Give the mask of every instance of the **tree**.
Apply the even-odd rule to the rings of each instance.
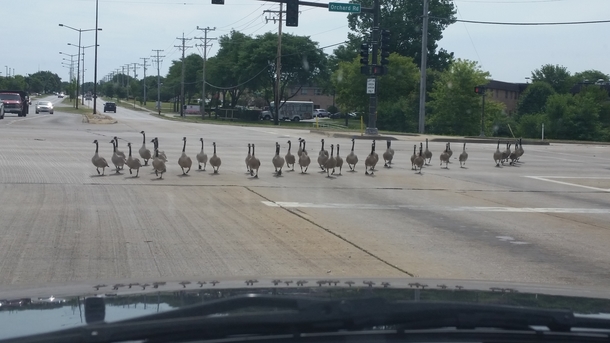
[[[590,82],[594,83],[599,80],[602,79],[606,81],[610,81],[610,77],[606,74],[598,70],[586,70],[586,71],[575,73],[573,77],[575,83],[582,82]]]
[[[48,92],[59,91],[61,88],[61,78],[56,74],[49,71],[39,71],[28,76],[29,90],[31,92],[44,93]]]
[[[416,113],[414,104],[418,102],[419,72],[417,66],[410,57],[405,57],[394,53],[389,56],[388,74],[378,78],[378,128],[402,131],[414,131],[418,121],[412,117]],[[333,85],[336,90],[336,102],[343,111],[368,112],[369,98],[366,94],[366,75],[360,74],[359,57],[349,62],[340,62],[338,68],[332,76]]]
[[[185,98],[185,103],[189,103],[201,87],[202,83],[202,78],[203,58],[197,54],[190,54],[184,58],[185,68],[184,80]],[[177,93],[174,94],[179,96],[182,79],[182,60],[173,60],[166,78],[170,86],[178,85]]]
[[[244,92],[251,83],[248,81],[255,76],[245,72],[241,67],[240,61],[247,58],[248,51],[245,50],[247,45],[251,44],[253,38],[242,33],[234,30],[228,35],[224,35],[219,38],[219,42],[220,48],[216,56],[209,59],[206,64],[206,79],[209,83],[219,87],[219,90],[223,92],[223,95],[229,94],[230,102],[230,107],[234,107],[237,103]],[[226,99],[227,95],[222,97]]]
[[[546,105],[550,131],[549,136],[559,139],[590,140],[595,140],[601,138],[601,127],[599,119],[600,104],[592,93],[584,92],[574,96],[570,94],[555,94],[549,97]]]
[[[327,63],[326,55],[319,49],[318,44],[307,37],[288,34],[282,34],[282,56],[279,92],[282,96],[280,106],[298,93],[303,85],[314,83],[321,80],[326,73]],[[265,33],[246,43],[244,50],[239,61],[239,68],[247,75],[253,75],[250,85],[251,89],[261,91],[269,106],[276,92],[277,50],[277,34],[271,33]],[[276,126],[278,122],[277,113],[274,113]]]
[[[556,93],[553,87],[549,83],[542,81],[537,81],[529,85],[519,99],[517,110],[517,117],[528,114],[545,113],[545,107],[548,97]]]
[[[462,135],[479,135],[480,129],[482,100],[480,95],[474,92],[475,86],[487,83],[487,78],[491,75],[487,72],[482,71],[476,62],[458,59],[451,64],[449,68],[442,72],[434,82],[428,106],[431,110],[426,122],[432,132],[441,134]],[[491,101],[486,101],[486,116],[493,118],[496,114],[491,111],[498,111]]]
[[[557,93],[568,93],[574,84],[574,81],[570,73],[567,68],[562,66],[556,65],[547,64],[538,69],[534,70],[532,73],[532,81],[542,81],[550,84]]]
[[[380,19],[381,27],[390,31],[391,35],[390,42],[390,51],[397,53],[404,56],[412,57],[419,67],[421,59],[421,50],[423,1],[385,0],[381,0],[381,15]],[[443,30],[449,25],[455,22],[456,9],[451,0],[429,0],[428,46],[428,66],[433,69],[446,69],[453,58],[453,54],[438,48],[437,42],[441,40]],[[349,27],[355,34],[348,35],[350,42],[357,47],[369,36],[373,25],[372,15],[350,14],[348,18]],[[363,6],[372,7],[374,0],[354,0]]]

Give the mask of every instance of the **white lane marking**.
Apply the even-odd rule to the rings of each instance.
[[[295,208],[341,209],[371,210],[411,210],[434,211],[457,212],[492,212],[515,213],[562,213],[585,214],[610,214],[610,208],[546,208],[514,207],[493,207],[471,206],[426,206],[404,205],[387,205],[369,204],[325,203],[279,202],[262,201],[263,204],[270,207]]]
[[[517,245],[525,245],[529,244],[528,242],[520,241],[516,241],[515,238],[514,238],[510,236],[497,236],[495,237],[501,241],[506,242]]]
[[[610,189],[601,188],[589,186],[581,185],[578,184],[561,181],[549,179],[552,178],[567,178],[565,179],[574,178],[579,178],[577,177],[560,177],[550,176],[546,177],[536,176],[525,176],[525,177],[543,181],[555,183],[565,185],[577,187],[594,190],[605,192],[610,192]],[[608,179],[604,177],[594,178],[596,177],[584,177],[582,178],[593,179]]]

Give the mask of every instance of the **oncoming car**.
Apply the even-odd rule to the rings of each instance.
[[[54,112],[54,108],[53,104],[49,101],[38,101],[36,105],[36,114],[38,114],[41,112],[48,112],[49,114],[53,114]]]
[[[104,104],[104,108],[103,111],[106,112],[112,112],[116,113],[116,104],[113,102],[107,102]]]

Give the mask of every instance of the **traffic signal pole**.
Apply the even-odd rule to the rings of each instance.
[[[372,65],[375,66],[378,64],[378,57],[380,37],[379,20],[380,22],[380,0],[374,0],[373,11],[372,46]],[[374,93],[370,95],[369,102],[369,122],[365,132],[368,135],[379,135],[376,125],[377,117],[377,97],[378,93],[377,76],[374,72],[371,77],[375,80],[375,89]]]

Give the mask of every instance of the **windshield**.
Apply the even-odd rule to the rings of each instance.
[[[20,98],[19,94],[7,93],[6,93],[0,93],[0,100],[17,100],[17,101],[21,100],[21,96]]]
[[[2,3],[3,24],[20,32],[3,38],[3,62],[0,66],[0,100],[21,100],[17,92],[25,92],[33,102],[5,103],[0,118],[0,299],[113,294],[128,290],[165,291],[157,282],[187,282],[175,291],[212,292],[230,281],[233,288],[275,287],[280,288],[351,287],[364,293],[372,280],[376,289],[426,284],[426,289],[456,291],[459,280],[482,282],[478,289],[537,289],[550,294],[559,287],[601,297],[610,289],[610,153],[610,73],[607,38],[610,1],[591,0],[585,7],[578,1],[505,0],[501,1],[394,0],[306,1],[285,0],[41,1],[24,0]],[[88,288],[72,295],[75,285]]]

